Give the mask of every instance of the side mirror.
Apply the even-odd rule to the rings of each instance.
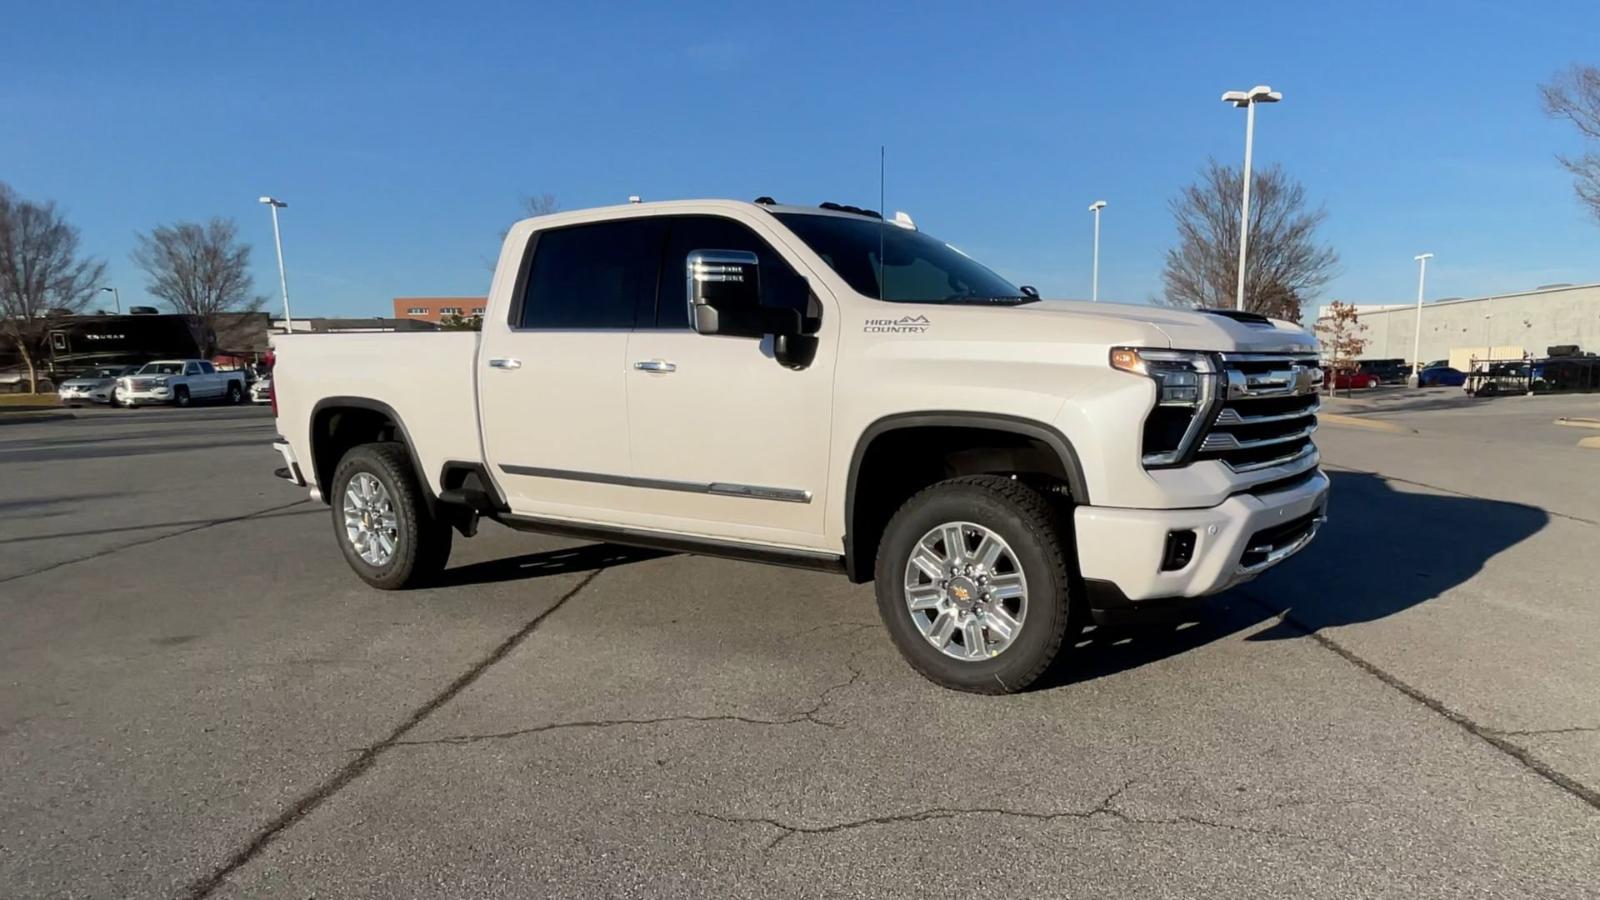
[[[798,310],[761,306],[760,301],[760,274],[758,257],[749,251],[725,250],[696,250],[687,255],[686,274],[693,327],[699,334],[715,334],[758,338],[770,334],[799,334],[803,325],[803,317]]]

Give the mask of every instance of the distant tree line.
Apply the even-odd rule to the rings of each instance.
[[[27,390],[37,391],[40,361],[47,352],[47,338],[53,318],[84,313],[105,287],[106,264],[81,252],[80,233],[53,202],[24,199],[4,183],[0,183],[0,340],[14,349],[27,371]],[[239,240],[237,224],[231,219],[214,218],[207,223],[180,221],[137,234],[132,260],[147,275],[146,293],[169,304],[175,312],[200,316],[210,334],[227,333],[228,314],[259,311],[266,298],[255,294],[249,270],[251,248]],[[214,346],[201,349],[209,355],[219,349]]]

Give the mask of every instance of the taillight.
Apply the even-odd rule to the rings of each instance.
[[[276,392],[276,379],[274,378],[269,384],[268,390],[271,410],[275,419],[278,415],[278,406]]]

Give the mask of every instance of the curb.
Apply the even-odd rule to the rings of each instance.
[[[1600,429],[1600,419],[1587,418],[1583,417],[1561,417],[1554,420],[1554,424],[1562,426],[1595,429]]]
[[[1333,413],[1319,412],[1317,416],[1319,424],[1331,424],[1396,434],[1416,434],[1415,429],[1406,428],[1386,421],[1367,419]]]
[[[1594,449],[1600,450],[1600,436],[1592,436],[1583,438],[1577,443],[1580,448]]]

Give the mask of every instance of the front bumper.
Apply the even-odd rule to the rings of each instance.
[[[135,388],[123,387],[119,396],[123,403],[128,405],[149,404],[163,404],[173,402],[174,394],[170,387],[163,387]]]
[[[1215,507],[1203,509],[1149,510],[1083,506],[1076,509],[1074,519],[1080,571],[1086,582],[1114,586],[1121,598],[1134,603],[1171,598],[1194,598],[1216,593],[1250,580],[1308,546],[1325,518],[1329,480],[1319,469],[1310,478],[1288,489],[1266,494],[1237,493]],[[1188,562],[1180,568],[1164,572],[1161,567],[1170,532],[1194,531],[1195,545]]]
[[[104,389],[99,389],[84,387],[62,386],[57,394],[63,403],[80,403],[84,402],[105,403],[109,401],[108,391]]]

